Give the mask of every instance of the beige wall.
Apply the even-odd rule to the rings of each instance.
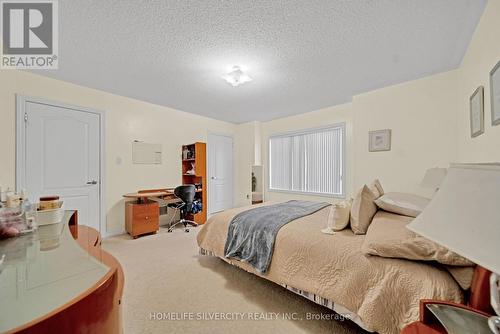
[[[234,138],[234,161],[235,165],[234,172],[235,189],[234,204],[237,207],[251,204],[251,178],[252,166],[254,162],[254,147],[255,141],[254,122],[250,122],[237,125],[236,124]]]
[[[458,121],[458,148],[459,160],[465,162],[500,162],[500,126],[491,126],[491,113],[489,72],[500,59],[500,0],[490,0],[480,21],[462,63],[459,80]],[[485,98],[484,108],[485,116],[485,133],[475,138],[471,138],[470,134],[469,109],[469,98],[480,85],[484,86]]]
[[[250,205],[252,200],[251,196],[252,192],[251,184],[252,166],[256,165],[261,166],[262,162],[261,142],[262,138],[262,123],[254,121],[236,125],[234,138],[235,160],[235,200],[234,204],[236,207]]]
[[[432,194],[432,190],[424,189],[419,186],[426,169],[439,166],[446,167],[457,159],[456,129],[457,71],[449,72],[355,96],[353,100],[354,122],[354,149],[355,153],[353,174],[355,180],[354,185],[356,189],[378,177],[386,191],[395,191],[415,193],[428,196]],[[392,129],[392,146],[390,151],[382,152],[368,152],[368,131],[379,129]]]
[[[235,125],[119,96],[24,72],[14,71],[0,71],[0,143],[0,185],[13,188],[15,184],[15,94],[39,97],[78,106],[106,111],[106,179],[107,233],[118,233],[124,230],[124,204],[122,194],[135,191],[142,188],[171,187],[178,185],[181,181],[180,171],[181,145],[198,141],[206,142],[208,131],[233,134]],[[163,163],[159,165],[135,165],[131,163],[131,144],[132,140],[138,140],[163,144]],[[122,158],[122,164],[117,164],[118,158]]]

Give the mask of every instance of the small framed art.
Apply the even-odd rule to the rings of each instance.
[[[369,133],[369,152],[390,151],[391,149],[391,130],[389,129],[383,129],[385,130],[381,130],[371,131]]]
[[[500,60],[490,72],[490,83],[491,105],[491,119],[492,125],[496,125],[500,124]]]
[[[484,133],[484,86],[479,86],[470,98],[470,119],[471,137],[473,138],[478,136]]]

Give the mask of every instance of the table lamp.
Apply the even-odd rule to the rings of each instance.
[[[447,173],[447,169],[445,168],[431,168],[427,170],[421,183],[422,188],[423,187],[428,188],[435,190],[439,189],[439,188]]]
[[[430,203],[418,217],[408,225],[409,229],[437,243],[442,245],[492,272],[490,280],[491,296],[491,303],[496,313],[500,316],[499,289],[500,255],[500,164],[452,164],[438,190]],[[489,321],[490,327],[494,333],[500,333],[500,317],[491,317]]]

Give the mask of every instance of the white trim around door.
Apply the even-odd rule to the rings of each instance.
[[[27,115],[25,109],[25,105],[29,102],[64,108],[70,110],[95,114],[99,116],[99,122],[100,128],[99,133],[100,137],[99,164],[99,180],[100,184],[99,191],[99,226],[100,232],[104,238],[108,236],[106,225],[106,207],[105,196],[106,192],[105,139],[106,117],[105,111],[98,110],[66,104],[41,98],[21,95],[16,94],[16,184],[16,188],[18,192],[25,187],[26,181],[26,132],[25,123]]]

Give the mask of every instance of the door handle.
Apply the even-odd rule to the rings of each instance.
[[[212,180],[216,180],[217,178],[214,176],[211,177]]]
[[[85,184],[90,185],[95,185],[99,182],[95,180],[91,180],[93,181],[89,181]]]

